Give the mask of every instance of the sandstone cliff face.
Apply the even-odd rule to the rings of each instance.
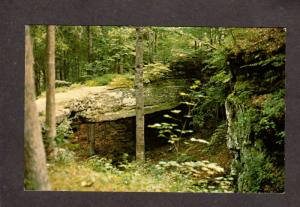
[[[239,104],[231,97],[227,98],[225,106],[228,129],[227,132],[227,147],[231,150],[234,155],[234,159],[231,168],[231,174],[236,177],[237,186],[236,187],[238,192],[282,192],[284,184],[284,131],[284,101],[281,90],[275,91],[277,92],[261,95],[251,99],[257,102],[250,104]],[[260,100],[260,104],[256,101]],[[270,104],[272,105],[270,109]]]
[[[259,30],[255,42],[253,38],[248,37],[236,42],[240,46],[232,49],[227,52],[227,59],[229,68],[233,77],[230,90],[225,102],[226,119],[228,128],[226,137],[227,145],[234,155],[234,159],[232,163],[231,172],[236,177],[236,191],[243,192],[284,192],[284,146],[285,134],[284,130],[285,114],[285,104],[284,100],[285,94],[284,72],[285,62],[285,32],[281,29],[271,29],[267,31]]]

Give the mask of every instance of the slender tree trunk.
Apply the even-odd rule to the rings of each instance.
[[[88,130],[89,146],[89,152],[90,156],[94,155],[95,153],[95,123],[89,123],[88,126]]]
[[[152,62],[152,51],[151,36],[149,31],[148,36],[148,42],[147,40],[148,44],[147,43],[148,46],[148,64],[151,64]]]
[[[151,51],[152,59],[152,63],[156,62],[155,61],[154,59],[155,55],[155,49],[154,51],[155,44],[154,46],[155,42],[154,37],[153,37]]]
[[[56,148],[55,144],[56,130],[56,125],[55,104],[55,26],[49,24],[48,29],[47,37],[48,39],[48,49],[47,47],[48,53],[48,59],[47,76],[46,103],[46,135],[48,142],[48,147],[47,152],[51,155],[55,156],[56,152],[55,148]]]
[[[123,70],[123,64],[124,60],[122,55],[120,58],[119,71],[119,72],[121,75],[124,71]]]
[[[24,147],[25,169],[24,176],[25,180],[25,189],[30,190],[49,190],[50,186],[48,182],[48,179],[46,163],[46,157],[43,144],[41,131],[35,99],[34,79],[33,68],[33,55],[31,38],[29,26],[25,26],[25,106],[24,135]]]
[[[154,57],[154,50],[155,36],[154,32],[149,32],[149,51],[150,59],[149,57],[150,63],[151,63],[155,62],[153,61]]]
[[[209,32],[210,30],[209,35],[210,43],[212,46],[213,42],[213,28],[210,28]]]
[[[63,74],[64,80],[67,80],[68,76],[67,78],[67,70],[66,57],[66,53],[64,50],[63,55]]]
[[[156,32],[154,34],[154,54],[156,54],[157,50],[157,42],[158,36]]]
[[[43,67],[42,71],[43,75],[42,74],[43,81],[42,79],[43,83],[42,85],[44,91],[45,90],[46,90],[47,79],[46,68],[45,70],[45,66],[43,63]]]
[[[233,30],[231,29],[230,28],[229,32],[233,40],[234,44],[235,47],[237,44],[236,39],[233,33]]]
[[[77,59],[77,81],[81,80],[80,79],[80,65],[78,64],[80,64],[79,60],[79,56]]]
[[[63,81],[63,68],[61,63],[61,59],[59,62],[60,63],[59,66],[60,66],[59,69],[59,73],[60,77],[59,75],[61,81],[62,79]]]
[[[112,72],[115,73],[119,73],[118,68],[118,60],[115,60],[113,64]]]
[[[35,79],[35,84],[36,94],[37,96],[40,95],[40,71],[38,67],[37,66],[35,71],[34,69]]]
[[[222,32],[221,28],[218,28],[217,32],[218,30],[218,36],[217,37],[219,45],[223,44],[222,43]]]
[[[92,61],[92,35],[90,26],[87,26],[88,38],[88,62],[91,63]]]
[[[75,81],[78,81],[79,79],[79,72],[78,63],[79,65],[78,57],[76,57],[75,60],[75,67],[74,65],[75,68],[74,73],[74,77]]]
[[[115,66],[116,73],[120,74],[120,59],[117,59],[116,62],[116,68]]]
[[[136,160],[140,161],[144,161],[145,159],[145,154],[144,133],[144,102],[143,81],[143,39],[142,30],[139,26],[136,30],[137,37],[136,42],[136,59],[135,66],[136,70],[135,75],[135,79],[136,101]]]

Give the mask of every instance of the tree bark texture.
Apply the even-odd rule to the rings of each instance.
[[[88,62],[91,63],[92,61],[92,35],[90,26],[87,26],[88,38]]]
[[[89,123],[88,126],[88,130],[89,146],[89,152],[90,156],[94,155],[95,153],[95,123]]]
[[[66,63],[67,59],[66,61],[67,56],[66,58],[66,53],[64,50],[63,55],[63,74],[64,80],[68,80],[68,75],[67,62]]]
[[[50,186],[48,182],[48,179],[46,163],[46,157],[42,139],[41,128],[38,117],[37,107],[35,101],[36,100],[35,95],[34,77],[33,70],[33,55],[31,38],[29,26],[25,26],[25,101],[24,118],[25,116],[24,125],[24,149],[25,167],[24,171],[25,190],[49,190]]]
[[[48,147],[47,151],[49,155],[53,153],[55,154],[55,148],[56,126],[55,105],[55,26],[49,24],[48,29],[47,37],[48,41],[48,46],[47,50],[48,54],[47,80],[46,97],[46,135],[48,143]]]
[[[144,161],[145,159],[145,154],[144,133],[144,102],[143,81],[143,40],[142,29],[138,27],[136,30],[137,37],[136,40],[136,57],[135,66],[136,70],[135,75],[135,79],[136,101],[136,160],[140,161]]]
[[[120,64],[119,73],[122,74],[123,74],[124,70],[123,68],[124,60],[122,55],[120,58]]]

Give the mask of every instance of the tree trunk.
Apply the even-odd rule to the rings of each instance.
[[[210,28],[209,31],[210,31],[209,34],[210,44],[213,45],[213,28]]]
[[[33,55],[31,38],[29,26],[25,26],[25,104],[24,137],[24,150],[25,166],[24,173],[25,189],[30,190],[49,190],[50,186],[48,182],[48,179],[46,163],[46,157],[43,144],[41,131],[35,99],[34,79],[33,70]]]
[[[151,36],[149,32],[148,37],[148,42],[147,40],[148,44],[147,42],[148,48],[148,64],[151,64],[152,62],[152,51]]]
[[[92,61],[92,35],[90,26],[87,26],[88,40],[88,62],[91,63]]]
[[[41,91],[40,90],[40,71],[38,67],[36,67],[36,69],[34,71],[35,85],[36,94],[37,96],[40,95]]]
[[[47,69],[46,102],[46,135],[48,142],[48,146],[47,151],[50,155],[54,155],[55,157],[55,148],[56,126],[55,105],[55,26],[49,24],[48,29],[47,37],[48,41],[48,49],[47,47],[48,53],[48,65]]]
[[[42,69],[42,73],[43,73],[42,77],[43,79],[42,90],[46,90],[47,78],[47,74],[45,73],[47,73],[45,68],[46,68],[44,64],[43,63]]]
[[[79,63],[78,56],[75,57],[74,73],[74,78],[75,82],[79,80],[79,69],[78,65]]]
[[[124,60],[122,55],[120,58],[119,69],[119,73],[121,74],[124,72],[123,65]]]
[[[80,79],[80,65],[79,67],[80,62],[79,57],[75,60],[77,60],[77,65],[76,63],[77,71],[77,81],[81,80]]]
[[[63,74],[64,80],[68,80],[68,76],[67,75],[68,73],[66,61],[66,53],[64,50],[63,55]]]
[[[59,75],[60,78],[58,79],[63,80],[63,68],[61,63],[61,59],[60,62],[59,67],[60,65],[59,70],[59,71],[60,77]]]
[[[145,155],[144,134],[144,103],[143,82],[143,39],[142,30],[140,27],[136,28],[137,37],[136,42],[136,59],[135,66],[136,70],[135,75],[135,80],[136,100],[136,160],[140,161],[144,161],[145,159]]]
[[[89,146],[89,152],[90,156],[94,155],[95,153],[95,123],[89,123],[88,126],[88,130]]]
[[[157,50],[157,43],[158,35],[155,31],[154,36],[154,54],[156,54]]]
[[[113,64],[112,72],[115,73],[119,74],[117,73],[119,73],[118,66],[118,60],[115,60]]]

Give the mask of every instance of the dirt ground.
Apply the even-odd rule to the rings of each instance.
[[[56,112],[56,116],[58,117],[62,116],[67,113],[69,112],[65,110],[65,106],[73,100],[83,98],[89,95],[90,94],[103,92],[109,90],[109,86],[96,86],[94,87],[83,87],[71,89],[69,89],[65,92],[58,92],[55,94]],[[38,111],[40,115],[44,115],[45,114],[46,102],[46,97],[41,97],[36,100],[36,102]]]

